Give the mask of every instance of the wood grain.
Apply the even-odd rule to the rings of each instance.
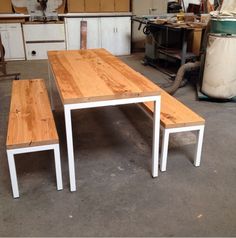
[[[89,101],[91,102],[124,98],[130,98],[142,96],[151,96],[160,94],[160,89],[152,82],[137,72],[132,69],[120,60],[104,49],[95,49],[91,50],[61,51],[52,51],[48,52],[49,63],[51,67],[61,99],[64,104],[77,103]]]
[[[165,128],[171,128],[182,127],[198,125],[203,125],[205,124],[205,120],[186,106],[182,103],[166,92],[162,89],[160,89],[161,91],[161,125]],[[154,105],[153,102],[146,102],[148,103],[144,103],[140,106],[144,106],[146,110],[147,108],[149,113],[153,114],[154,109]]]
[[[9,117],[8,128],[7,140],[6,144],[8,149],[27,147],[34,146],[51,144],[58,143],[58,137],[55,124],[50,106],[50,104],[45,84],[42,79],[37,79],[33,80],[25,80],[13,81],[12,90],[12,94]]]

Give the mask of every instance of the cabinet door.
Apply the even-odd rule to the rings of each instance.
[[[2,38],[2,42],[4,46],[5,50],[5,60],[21,60],[25,59],[25,55],[24,48],[22,32],[20,23],[16,23],[12,24],[8,23],[10,24],[4,24],[0,26],[0,31]]]
[[[87,47],[88,49],[95,48],[101,48],[100,29],[99,18],[66,18],[66,35],[67,49],[70,50],[76,49],[80,49],[80,29],[81,21],[87,21]]]
[[[110,52],[110,53],[115,54],[116,44],[116,37],[115,39],[116,33],[116,25],[115,18],[113,17],[103,17],[105,18],[101,18],[101,30],[102,28],[101,35],[101,47],[104,48]]]
[[[2,43],[5,50],[5,59],[9,59],[10,58],[9,45],[9,33],[8,33],[6,25],[2,24],[0,26],[0,31]]]
[[[130,48],[131,42],[131,21],[130,17],[119,17],[115,18],[115,28],[116,26],[115,35],[115,42],[114,47],[115,45],[114,54],[117,55],[129,55],[131,50]]]
[[[130,50],[131,30],[131,24],[130,17],[103,17],[105,18],[101,18],[101,30],[102,28],[101,37],[102,48],[106,49],[111,53],[115,55],[125,55],[130,54]]]
[[[68,50],[80,49],[80,26],[81,18],[65,18],[65,23],[66,41],[66,45]]]

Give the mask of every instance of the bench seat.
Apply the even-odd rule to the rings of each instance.
[[[169,139],[169,135],[172,133],[182,132],[189,131],[197,131],[197,141],[196,152],[194,162],[194,166],[200,166],[201,155],[205,122],[203,118],[172,96],[166,92],[162,88],[161,91],[161,128],[163,131],[162,150],[160,160],[161,158],[161,171],[166,171]],[[154,110],[154,106],[153,102],[142,103],[141,106],[148,114],[152,116]]]
[[[51,109],[46,87],[43,79],[35,79],[33,80],[25,80],[13,81],[12,89],[10,110],[8,124],[7,140],[6,143],[9,167],[14,198],[19,197],[19,193],[14,159],[14,155],[24,153],[48,150],[54,150],[57,183],[58,190],[62,189],[62,182],[60,158],[59,145],[59,141],[55,123]]]

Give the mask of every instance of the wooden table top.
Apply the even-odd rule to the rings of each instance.
[[[49,63],[51,67],[56,83],[63,104],[69,104],[85,102],[93,102],[105,100],[109,100],[127,98],[131,98],[143,96],[151,96],[160,95],[160,89],[155,84],[145,77],[128,66],[119,59],[103,49],[94,49],[90,50],[55,51],[49,51],[48,54]]]

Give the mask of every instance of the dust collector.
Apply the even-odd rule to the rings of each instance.
[[[213,98],[224,99],[230,99],[236,96],[236,69],[235,65],[236,59],[236,19],[234,13],[233,13],[236,9],[236,4],[233,0],[231,5],[229,3],[230,11],[228,8],[228,16],[221,16],[213,17],[210,22],[211,26],[210,34],[208,36],[208,40],[205,58],[204,70],[203,74],[201,91],[206,95]],[[227,10],[222,6],[224,12]],[[229,16],[230,13],[233,16]]]

